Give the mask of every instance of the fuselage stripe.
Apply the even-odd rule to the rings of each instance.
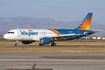
[[[66,38],[62,37],[61,36],[61,40],[63,40],[67,41]]]
[[[47,29],[57,34],[58,36],[61,35],[59,32],[53,29]]]

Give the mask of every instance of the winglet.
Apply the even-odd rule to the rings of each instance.
[[[90,27],[92,16],[93,13],[88,13],[86,17],[85,17],[81,23],[76,29],[79,30],[89,30],[90,28]]]

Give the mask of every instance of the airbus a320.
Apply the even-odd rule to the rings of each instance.
[[[92,17],[92,13],[88,13],[79,26],[75,29],[14,29],[10,30],[3,36],[5,39],[12,40],[16,40],[16,42],[15,46],[19,45],[18,44],[18,41],[20,41],[24,44],[29,44],[37,41],[39,42],[39,46],[43,46],[45,44],[50,44],[51,42],[51,46],[56,46],[56,45],[55,41],[59,41],[63,40],[64,41],[71,40],[79,38],[90,35],[94,33],[95,33],[95,31],[91,31],[90,28],[91,21]]]

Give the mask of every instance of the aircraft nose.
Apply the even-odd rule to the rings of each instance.
[[[8,37],[6,34],[2,37],[5,39],[9,38]]]

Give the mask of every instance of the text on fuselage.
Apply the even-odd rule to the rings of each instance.
[[[38,35],[38,32],[27,32],[23,31],[22,33],[21,31],[21,35],[28,35],[29,36],[34,35]]]

